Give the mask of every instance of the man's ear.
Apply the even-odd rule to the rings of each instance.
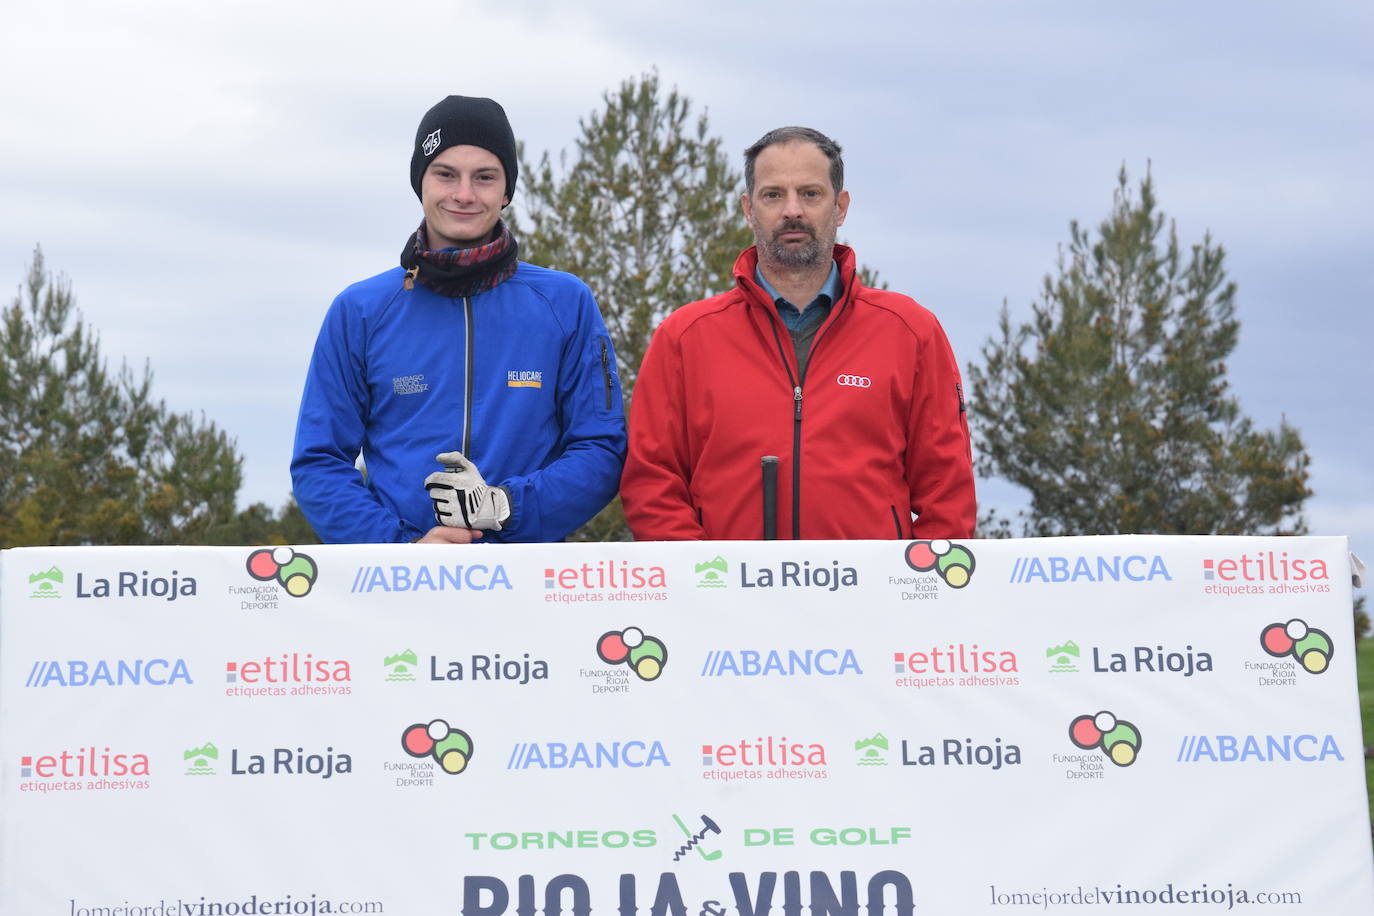
[[[752,204],[748,192],[741,194],[741,207],[748,223],[752,226]]]
[[[837,197],[836,205],[837,211],[837,219],[836,224],[837,228],[843,225],[850,202],[850,195],[847,189],[842,189]]]

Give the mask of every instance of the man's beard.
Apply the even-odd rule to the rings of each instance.
[[[822,244],[814,228],[802,220],[790,220],[784,222],[773,234],[771,239],[766,240],[760,239],[756,228],[756,242],[763,251],[767,259],[785,268],[796,269],[816,266],[822,259]],[[810,240],[801,244],[789,244],[781,242],[779,238],[784,232],[807,232]]]

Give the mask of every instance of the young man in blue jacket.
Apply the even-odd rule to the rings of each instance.
[[[295,498],[325,543],[520,541],[560,541],[599,511],[615,494],[625,454],[625,423],[615,355],[593,295],[578,277],[517,261],[517,243],[499,216],[514,194],[518,172],[514,136],[502,106],[489,99],[449,96],[427,112],[416,133],[410,180],[423,205],[424,218],[402,248],[399,266],[349,287],[336,298],[324,319],[305,382],[291,467]]]

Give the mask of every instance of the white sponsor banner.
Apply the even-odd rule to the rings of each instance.
[[[259,548],[29,548],[0,553],[0,912],[28,916],[220,916],[330,913],[681,916],[834,916],[1094,911],[1370,913],[1374,886],[1355,675],[1348,546],[1344,538],[1105,537],[963,542],[791,542]]]

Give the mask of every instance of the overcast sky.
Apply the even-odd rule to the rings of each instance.
[[[962,365],[977,359],[1004,299],[1024,319],[1073,217],[1093,226],[1108,212],[1117,169],[1152,170],[1160,203],[1188,244],[1208,232],[1226,248],[1243,328],[1229,377],[1245,411],[1266,429],[1285,417],[1300,430],[1312,458],[1311,533],[1349,535],[1365,560],[1374,559],[1374,411],[1370,406],[1374,284],[1374,5],[1367,2],[1106,4],[1089,2],[856,2],[844,13],[837,4],[705,2],[666,5],[626,2],[389,3],[9,0],[0,39],[0,278],[16,287],[36,243],[74,286],[79,305],[113,361],[152,362],[158,392],[175,409],[200,411],[232,434],[246,460],[241,502],[284,503],[296,408],[310,349],[326,306],[345,284],[388,268],[420,213],[407,179],[410,144],[421,113],[449,92],[499,99],[531,154],[572,145],[579,118],[600,106],[601,92],[652,68],[702,107],[734,156],[767,129],[792,122],[816,126],[843,144],[853,202],[843,234],[894,289],[911,294],[942,318]],[[1022,500],[1010,485],[982,483],[983,502],[1014,509]]]

